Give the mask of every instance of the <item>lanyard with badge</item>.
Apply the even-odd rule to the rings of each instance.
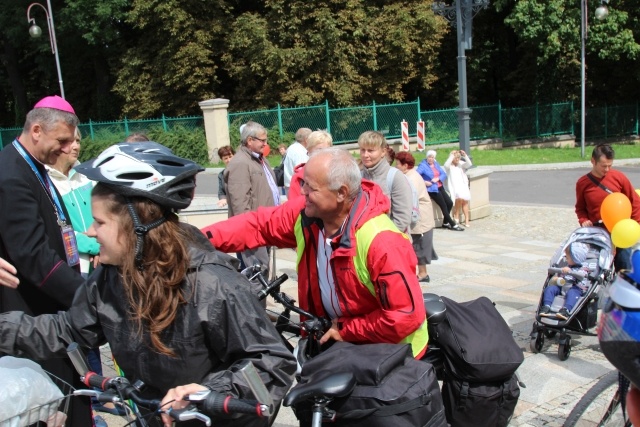
[[[45,173],[46,182],[42,175],[38,170],[32,159],[25,151],[21,144],[14,140],[13,144],[16,149],[29,165],[39,180],[49,198],[54,208],[64,244],[67,262],[70,267],[79,264],[79,254],[74,230],[71,225],[67,224],[65,214],[49,176]]]

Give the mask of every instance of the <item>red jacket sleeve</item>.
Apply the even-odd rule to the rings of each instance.
[[[238,252],[263,246],[275,246],[281,248],[296,248],[296,242],[294,231],[295,222],[304,208],[305,198],[297,198],[275,207],[262,207],[255,211],[235,216],[225,221],[219,222],[201,229],[215,247],[224,252]]]
[[[395,232],[382,232],[375,238],[370,247],[367,256],[368,271],[376,292],[379,308],[364,316],[339,319],[343,323],[339,333],[345,341],[357,342],[365,340],[371,342],[384,342],[397,343],[418,329],[425,320],[426,314],[422,297],[422,292],[415,272],[417,260],[411,244],[405,235]]]
[[[578,219],[579,226],[586,221],[590,219],[589,214],[587,208],[587,202],[585,197],[585,193],[586,187],[591,181],[585,176],[584,176],[577,180],[576,187],[576,197],[575,212]]]

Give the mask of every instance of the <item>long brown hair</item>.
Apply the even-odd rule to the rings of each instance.
[[[176,317],[178,307],[186,302],[182,287],[190,261],[187,244],[190,238],[179,225],[178,217],[173,213],[168,213],[166,222],[151,230],[145,235],[143,248],[144,262],[142,271],[137,268],[135,257],[136,237],[131,216],[127,209],[127,199],[106,185],[98,183],[92,192],[92,196],[101,197],[105,200],[108,211],[117,217],[120,224],[120,232],[128,249],[122,265],[119,268],[130,309],[129,314],[136,324],[139,336],[144,330],[148,331],[153,348],[163,355],[175,356],[173,350],[162,342],[161,333],[172,324]],[[129,197],[142,224],[149,224],[165,215],[165,209],[148,199],[137,197]]]

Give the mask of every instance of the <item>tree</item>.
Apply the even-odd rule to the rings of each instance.
[[[219,88],[218,59],[224,48],[222,40],[228,21],[232,19],[230,7],[223,2],[206,2],[195,0],[134,0],[126,21],[136,30],[135,41],[123,54],[113,90],[124,98],[123,114],[136,118],[154,117],[162,114],[183,115],[200,113],[197,102],[214,96]]]
[[[406,88],[413,85],[428,89],[436,79],[433,70],[439,42],[445,30],[445,24],[434,16],[430,9],[431,1],[367,2],[353,0],[312,2],[283,0],[267,0],[264,12],[246,11],[232,24],[231,31],[226,40],[227,50],[223,57],[223,64],[233,82],[229,96],[237,106],[272,106],[277,102],[287,105],[307,105],[320,103],[327,99],[333,104],[342,106],[379,101],[400,101],[406,99]]]
[[[544,2],[535,0],[503,0],[498,3],[498,7],[514,2],[513,10],[504,22],[515,30],[520,42],[518,49],[522,52],[525,59],[519,63],[519,71],[528,65],[536,72],[527,83],[535,88],[536,98],[550,100],[577,99],[579,92],[575,89],[580,87],[580,57],[581,45],[580,26],[581,12],[579,0],[549,0]],[[601,3],[597,0],[589,0],[588,9],[589,31],[586,45],[588,72],[587,82],[591,88],[599,82],[609,82],[612,66],[635,63],[640,52],[640,45],[634,40],[640,36],[637,26],[638,1],[617,1],[609,6],[610,14],[606,20],[600,21],[595,19],[593,12]],[[628,76],[621,81],[627,82],[626,93],[618,94],[627,99],[630,80]],[[635,22],[635,27],[629,27],[629,22]],[[635,14],[635,18],[630,20],[630,13]],[[637,97],[638,89],[631,91]],[[637,86],[638,82],[636,78],[632,85]],[[597,98],[587,97],[596,103]]]

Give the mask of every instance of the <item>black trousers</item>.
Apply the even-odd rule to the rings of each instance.
[[[442,212],[443,216],[443,225],[448,224],[452,226],[456,225],[456,223],[451,216],[450,213],[453,206],[453,202],[448,194],[444,188],[444,186],[440,186],[438,193],[432,192],[427,192],[431,198],[439,207]]]

